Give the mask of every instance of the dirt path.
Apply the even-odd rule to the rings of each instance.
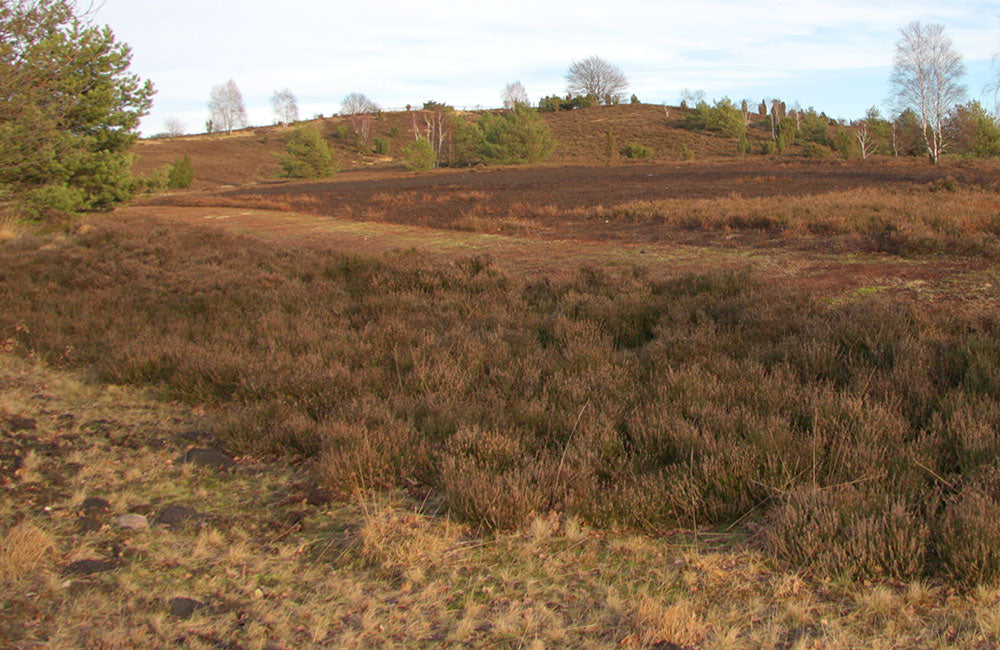
[[[215,227],[269,241],[306,246],[318,246],[344,252],[378,254],[411,249],[449,257],[488,255],[499,269],[514,275],[552,274],[557,276],[572,274],[582,265],[632,267],[646,268],[654,278],[719,269],[750,269],[791,288],[837,299],[887,290],[915,298],[954,305],[997,305],[1000,267],[980,259],[930,257],[913,259],[871,254],[830,254],[776,247],[744,246],[738,244],[700,245],[666,242],[638,243],[553,239],[539,237],[473,233],[409,225],[349,220],[280,211],[239,208],[195,208],[168,206],[136,206],[120,209],[117,215],[155,218],[177,223]]]

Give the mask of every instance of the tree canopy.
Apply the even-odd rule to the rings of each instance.
[[[131,195],[132,187],[127,152],[136,139],[139,119],[149,111],[154,90],[152,84],[129,72],[131,51],[127,44],[117,42],[110,28],[92,25],[70,0],[0,0],[0,192],[0,201],[16,194],[19,204],[35,215],[50,207],[70,211],[107,208]]]

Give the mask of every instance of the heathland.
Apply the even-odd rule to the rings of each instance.
[[[381,154],[344,137],[347,117],[315,121],[342,171],[329,178],[299,182],[277,178],[288,128],[140,141],[133,170],[146,176],[186,155],[195,176],[190,189],[157,193],[111,213],[40,229],[5,221],[0,237],[0,387],[0,459],[7,498],[1,508],[6,595],[0,635],[23,647],[37,643],[278,647],[412,645],[743,647],[990,647],[1000,641],[1000,170],[994,161],[947,158],[937,165],[891,156],[813,159],[816,148],[795,144],[779,155],[756,152],[770,134],[750,128],[750,155],[739,155],[733,139],[690,127],[684,111],[640,104],[542,114],[556,145],[545,164],[456,167],[414,175],[401,162],[417,113],[386,113],[371,121]],[[650,158],[629,161],[609,141],[651,146]],[[129,528],[121,515],[147,515],[149,528]]]

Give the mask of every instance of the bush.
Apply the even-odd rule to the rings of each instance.
[[[382,155],[388,155],[390,150],[390,143],[386,138],[376,137],[374,140],[374,153]]]
[[[652,147],[633,142],[629,143],[621,149],[621,154],[630,159],[644,159],[651,158],[655,152]]]
[[[425,171],[434,167],[436,163],[436,157],[432,144],[425,138],[420,138],[404,148],[403,153],[406,169],[410,171]]]
[[[323,178],[329,176],[338,170],[333,163],[329,146],[322,136],[318,128],[313,125],[298,126],[287,138],[286,145],[286,153],[278,156],[278,162],[282,169],[282,175],[291,178]]]
[[[775,153],[776,147],[774,141],[767,140],[762,143],[762,155],[771,155]]]
[[[737,143],[737,150],[740,155],[743,156],[749,155],[752,151],[752,146],[750,142],[745,133],[740,137]]]
[[[173,189],[182,189],[190,186],[193,180],[193,171],[189,155],[185,154],[182,159],[178,160],[171,164],[167,174],[166,186]]]
[[[828,148],[815,142],[807,141],[802,147],[802,152],[805,157],[816,159],[826,159],[833,155],[833,152]]]
[[[555,146],[555,142],[547,125],[541,119],[537,110],[525,106],[518,106],[502,114],[487,113],[481,117],[477,124],[480,136],[479,152],[484,161],[505,164],[539,162],[548,158]]]
[[[632,94],[630,100],[630,104],[636,105],[641,103],[639,99],[636,94]]]
[[[398,137],[400,132],[399,127],[395,125],[391,126],[389,131],[390,137]]]
[[[695,154],[694,150],[690,146],[685,143],[681,145],[681,160],[687,161],[691,161],[695,159]]]
[[[345,140],[349,138],[351,134],[351,131],[349,126],[345,124],[337,126],[334,132],[334,137],[341,140]]]
[[[52,212],[63,214],[73,214],[86,208],[87,204],[87,195],[83,189],[62,184],[48,184],[26,191],[22,196],[24,212],[27,216],[33,218],[39,218],[47,216]]]
[[[730,99],[724,97],[716,102],[714,106],[710,106],[707,102],[701,100],[685,117],[685,122],[692,128],[721,132],[726,137],[738,138],[746,133],[746,125],[743,119],[741,111],[733,103]]]

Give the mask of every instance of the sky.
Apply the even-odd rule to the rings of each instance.
[[[630,90],[644,102],[678,104],[682,89],[703,90],[708,98],[777,98],[848,119],[862,116],[870,105],[885,109],[894,48],[900,29],[910,22],[941,23],[965,61],[970,98],[994,101],[982,88],[1000,73],[991,58],[1000,48],[1000,4],[993,0],[882,0],[768,0],[764,3],[729,0],[608,0],[465,2],[298,0],[104,0],[93,19],[108,26],[133,49],[132,71],[154,82],[157,92],[151,113],[141,122],[144,136],[161,132],[168,117],[179,119],[190,133],[204,131],[211,87],[233,79],[241,91],[252,125],[273,124],[270,97],[285,86],[295,94],[302,118],[336,113],[345,94],[360,91],[388,110],[435,99],[459,107],[498,107],[503,86],[521,80],[533,102],[546,95],[565,94],[565,72],[571,62],[595,55],[620,67],[631,80]]]

